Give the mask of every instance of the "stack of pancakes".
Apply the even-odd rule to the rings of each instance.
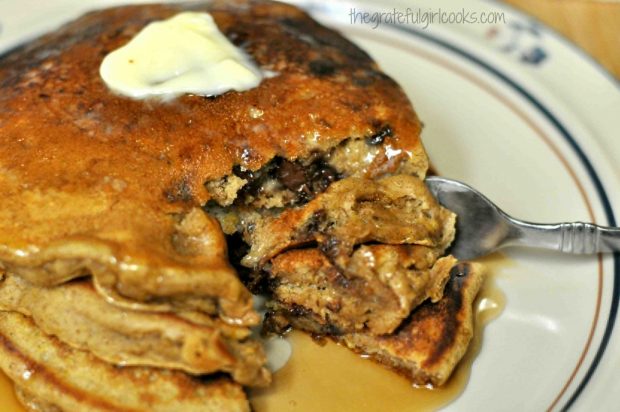
[[[93,12],[0,58],[0,265],[4,271],[0,284],[0,367],[14,381],[18,395],[28,408],[41,411],[74,410],[227,411],[250,410],[243,386],[266,386],[271,379],[262,347],[249,333],[261,320],[252,307],[252,291],[269,297],[265,330],[282,332],[291,327],[331,337],[408,375],[415,383],[442,385],[464,353],[472,333],[471,305],[483,279],[479,266],[459,263],[445,252],[453,238],[455,216],[436,202],[422,183],[429,163],[419,138],[420,124],[404,93],[362,50],[292,6],[262,1],[217,1],[206,3],[130,6]],[[254,89],[211,97],[185,95],[171,101],[133,100],[113,94],[97,75],[102,58],[128,41],[151,21],[165,19],[186,10],[211,12],[220,30],[236,45],[244,49],[263,70],[275,73]]]

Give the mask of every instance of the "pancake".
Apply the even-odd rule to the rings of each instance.
[[[325,334],[341,344],[378,362],[400,373],[417,385],[439,387],[448,380],[457,364],[463,357],[473,336],[474,321],[473,304],[485,278],[485,271],[482,265],[469,262],[461,262],[451,267],[450,276],[441,299],[436,302],[426,301],[414,310],[393,333],[381,335],[366,333]],[[321,330],[320,324],[313,323],[312,318],[301,316],[289,316],[276,305],[275,309],[271,314],[271,320],[266,326],[278,331],[286,330],[290,326],[306,330]]]
[[[228,325],[218,319],[192,314],[164,314],[127,310],[110,304],[97,294],[88,280],[81,280],[50,288],[35,286],[14,275],[5,275],[0,284],[0,309],[18,312],[31,318],[42,331],[73,347],[90,351],[99,358],[115,365],[140,365],[181,370],[196,375],[204,375],[217,372],[228,372],[237,382],[252,386],[264,386],[270,382],[270,374],[264,366],[266,357],[259,343],[249,339],[249,331],[245,327]]]
[[[351,177],[334,183],[324,192],[302,207],[290,208],[278,215],[253,222],[253,228],[247,236],[251,249],[241,262],[244,266],[259,267],[284,250],[316,242],[321,250],[338,263],[343,264],[356,245],[371,242],[391,244],[406,244],[430,246],[445,251],[454,238],[455,215],[438,204],[422,181],[410,175],[397,175],[375,180]]]
[[[74,349],[43,333],[27,316],[14,312],[0,311],[0,367],[13,381],[18,382],[19,392],[26,405],[43,404],[47,410],[76,411],[182,411],[242,412],[251,410],[241,386],[225,378],[216,377],[206,380],[195,379],[179,372],[143,367],[117,367],[104,362],[85,351]]]
[[[269,305],[276,312],[288,318],[297,318],[295,324],[299,325],[302,318],[307,318],[305,330],[321,335],[329,334],[338,335],[355,332],[362,332],[378,335],[391,333],[407,318],[413,309],[428,299],[435,302],[442,298],[445,285],[449,277],[449,272],[456,260],[452,257],[436,258],[437,252],[429,247],[402,245],[368,245],[356,250],[345,267],[335,265],[317,249],[292,250],[279,255],[273,260],[268,280],[271,285],[272,301]]]
[[[252,187],[261,186],[273,197],[293,194],[292,204],[303,201],[331,183],[324,170],[334,173],[333,181],[353,174],[373,177],[399,172],[423,177],[428,162],[419,138],[420,124],[404,93],[364,52],[332,30],[323,27],[294,6],[262,1],[218,1],[201,3],[117,7],[91,13],[0,58],[0,189],[5,196],[0,212],[0,261],[5,268],[40,286],[53,286],[82,275],[92,275],[100,292],[125,305],[127,300],[164,310],[176,307],[214,311],[232,323],[256,324],[249,292],[239,283],[227,259],[225,240],[216,222],[199,212],[204,203],[230,204],[232,198],[251,203]],[[111,93],[97,72],[104,55],[126,43],[149,22],[168,18],[182,10],[209,11],[221,31],[236,45],[243,48],[261,69],[274,74],[254,89],[211,97],[185,95],[167,103],[150,100],[133,100]],[[309,182],[294,182],[287,170],[273,172],[284,165],[316,171]]]
[[[484,267],[479,264],[467,262],[461,262],[453,267],[442,299],[436,303],[426,302],[412,312],[409,318],[392,335],[374,336],[366,334],[348,334],[338,338],[339,341],[355,351],[366,354],[373,359],[403,374],[415,384],[422,386],[441,386],[448,380],[457,364],[463,357],[473,336],[474,321],[473,306],[476,297],[482,285],[485,275]]]

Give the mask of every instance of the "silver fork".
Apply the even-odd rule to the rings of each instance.
[[[506,246],[523,246],[556,250],[567,253],[586,254],[620,251],[620,227],[606,227],[582,222],[547,224],[537,224],[516,219],[509,216],[478,191],[467,185],[453,180],[434,176],[426,178],[426,184],[441,204],[457,214],[457,225],[456,237],[449,252],[459,259],[471,259],[485,255]]]

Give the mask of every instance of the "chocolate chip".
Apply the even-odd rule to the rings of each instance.
[[[270,311],[265,314],[265,316],[261,333],[262,335],[266,335],[275,334],[282,335],[288,332],[291,328],[290,324],[285,317],[272,311]]]
[[[292,27],[290,28],[295,28],[299,27],[300,23],[304,23],[301,19],[297,19],[289,17],[285,17],[278,20],[285,26]]]
[[[327,257],[332,258],[337,257],[340,253],[340,241],[338,238],[330,236],[325,241],[320,244],[319,248]]]
[[[385,138],[393,135],[392,128],[388,125],[384,125],[381,129],[371,136],[366,139],[367,144],[372,145],[377,145],[382,144]]]
[[[335,325],[330,323],[329,323],[323,327],[322,330],[326,335],[335,336],[342,335],[343,331]]]
[[[351,281],[346,277],[339,272],[338,273],[334,279],[334,283],[340,287],[342,288],[347,289],[351,286]]]
[[[319,231],[321,226],[325,220],[327,216],[325,210],[319,209],[313,213],[308,222],[306,226],[305,231],[309,234],[315,233],[315,232]]]
[[[466,262],[460,262],[451,269],[450,275],[453,277],[464,277],[469,275],[470,271],[470,265]]]
[[[333,61],[326,59],[318,59],[310,62],[309,67],[311,73],[319,77],[332,75],[336,69],[336,65]]]
[[[288,161],[283,159],[277,171],[277,178],[286,188],[290,190],[295,191],[299,190],[301,186],[305,184],[307,179],[306,174],[304,168],[300,164]]]
[[[233,172],[237,177],[248,180],[252,180],[254,177],[254,173],[250,170],[244,169],[239,165],[235,165],[233,168]]]
[[[297,202],[302,203],[308,202],[318,193],[322,192],[334,181],[340,178],[337,172],[320,158],[309,165],[305,166],[299,163],[281,159],[277,168],[276,177],[284,187],[296,193],[297,197]]]
[[[312,174],[310,177],[311,186],[314,193],[318,193],[322,192],[333,182],[339,179],[338,172],[329,165],[323,161],[319,160],[313,164],[314,168],[311,168]]]
[[[208,213],[209,209],[211,209],[219,207],[219,203],[217,201],[213,199],[209,199],[203,206],[203,210],[207,211]]]
[[[297,318],[306,316],[312,314],[311,310],[308,309],[300,305],[293,303],[291,307],[290,307],[288,311],[293,318]]]

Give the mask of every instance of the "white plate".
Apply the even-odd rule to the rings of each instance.
[[[503,12],[506,24],[431,24],[427,29],[411,24],[382,23],[377,27],[351,23],[350,11],[405,11],[411,2],[397,0],[370,5],[365,3],[298,1],[320,20],[342,31],[365,49],[405,88],[426,126],[423,137],[431,158],[441,174],[471,183],[500,204],[510,214],[533,221],[585,220],[615,226],[615,215],[620,214],[620,145],[617,140],[620,127],[620,89],[617,82],[576,47],[536,22],[497,3],[473,1],[418,1],[415,5],[423,11]],[[552,410],[617,410],[620,398],[617,368],[620,363],[620,343],[617,311],[620,294],[620,256],[576,257],[511,249],[508,254],[518,264],[498,270],[497,282],[508,298],[504,313],[485,330],[483,348],[473,366],[471,378],[463,394],[445,409],[453,411]],[[36,0],[1,0],[0,5],[0,51],[6,50],[91,8],[120,3],[116,1],[57,0],[43,3]]]

